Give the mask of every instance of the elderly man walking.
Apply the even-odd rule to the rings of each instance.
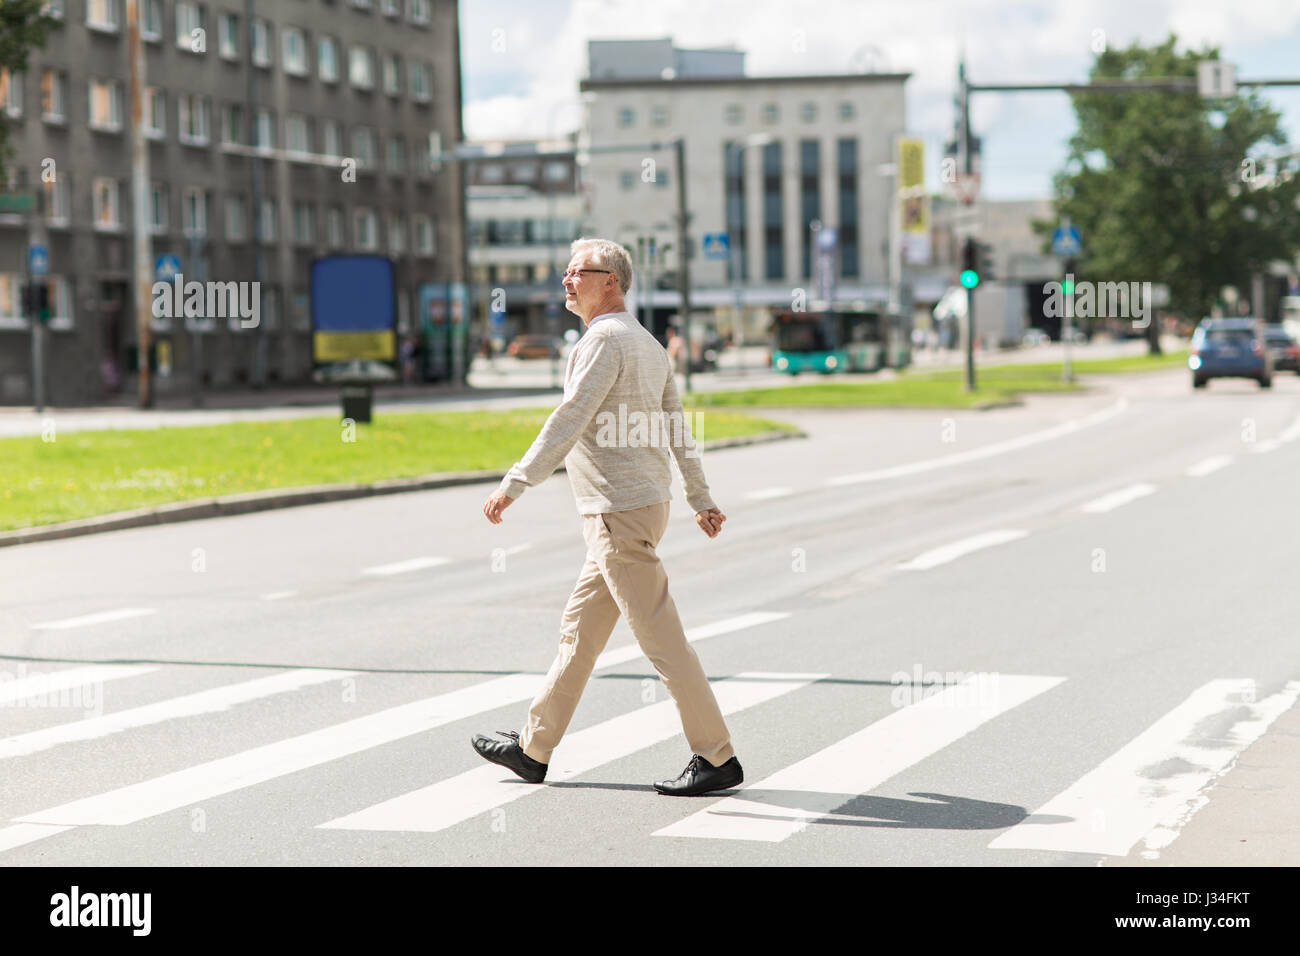
[[[632,268],[628,251],[614,241],[580,238],[572,244],[570,262],[563,279],[567,309],[581,317],[588,328],[569,355],[562,400],[522,459],[512,467],[482,510],[490,522],[501,523],[503,511],[529,487],[536,487],[564,461],[583,526],[588,556],[562,616],[559,652],[520,732],[500,731],[501,740],[476,734],[471,742],[481,757],[510,769],[528,782],[541,782],[593,669],[621,613],[674,700],[693,756],[678,778],[654,783],[660,794],[690,796],[734,787],[744,780],[719,706],[696,654],[687,642],[656,548],[668,523],[672,477],[669,452],[659,441],[621,440],[638,432],[620,425],[618,440],[610,437],[617,421],[672,421],[682,426],[670,444],[698,525],[711,538],[718,536],[726,517],[713,503],[683,411],[665,349],[626,309],[624,298],[631,284]]]

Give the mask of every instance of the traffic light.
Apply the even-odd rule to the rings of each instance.
[[[1062,283],[1062,293],[1067,296],[1074,294],[1077,265],[1077,260],[1073,258],[1067,258],[1064,263],[1064,268],[1065,276]]]
[[[979,260],[979,245],[973,237],[968,237],[964,243],[962,253],[962,271],[960,275],[960,284],[965,288],[972,291],[980,284]]]
[[[994,255],[992,243],[977,242],[977,250],[978,272],[981,281],[990,281],[996,278],[994,272]]]
[[[48,283],[41,281],[35,281],[22,285],[22,308],[24,316],[35,316],[41,323],[46,323],[50,320],[51,314]]]

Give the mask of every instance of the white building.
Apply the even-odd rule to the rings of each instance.
[[[904,84],[909,74],[843,74],[755,77],[743,75],[743,52],[731,50],[680,50],[668,40],[589,42],[589,77],[581,82],[585,109],[579,149],[590,149],[583,178],[591,203],[590,223],[596,234],[609,236],[635,250],[638,238],[653,235],[659,248],[671,243],[655,294],[655,330],[659,332],[679,303],[675,289],[677,185],[672,139],[685,136],[690,234],[695,251],[691,261],[692,306],[715,311],[720,329],[733,324],[737,265],[746,313],[744,336],[761,335],[771,311],[790,307],[798,294],[813,298],[814,239],[810,224],[816,221],[837,228],[836,297],[882,304],[888,300],[890,198],[894,185],[892,169],[897,139],[906,130]],[[700,253],[705,237],[722,233],[736,244],[728,258],[710,258]],[[601,153],[607,146],[663,143],[663,148]]]

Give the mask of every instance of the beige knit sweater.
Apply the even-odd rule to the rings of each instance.
[[[580,515],[622,511],[671,500],[672,460],[676,463],[683,480],[688,505],[696,512],[714,507],[689,421],[685,418],[665,348],[629,312],[617,312],[595,317],[568,357],[562,402],[549,417],[531,447],[504,477],[498,489],[513,499],[545,480],[564,462]]]

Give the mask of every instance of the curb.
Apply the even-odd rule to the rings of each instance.
[[[373,482],[320,485],[281,490],[267,490],[171,503],[55,524],[0,532],[0,547],[4,547],[125,529],[203,519],[379,495],[489,482],[499,483],[507,472],[499,470],[486,470],[377,480]],[[774,431],[733,438],[699,442],[702,451],[706,451],[809,436],[801,431]],[[566,471],[562,464],[555,473]]]

